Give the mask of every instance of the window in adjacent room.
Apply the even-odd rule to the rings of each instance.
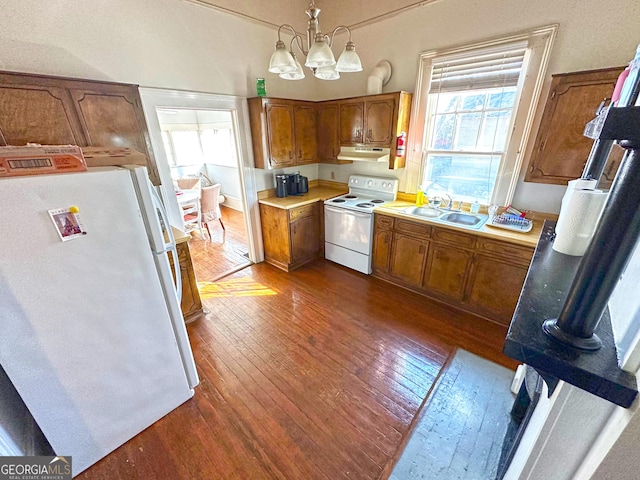
[[[407,191],[422,185],[431,191],[441,191],[456,199],[471,202],[477,200],[483,204],[497,203],[506,204],[512,197],[532,119],[534,107],[539,94],[550,48],[557,27],[553,26],[520,35],[470,46],[442,51],[427,52],[423,54],[416,89],[416,107],[410,137],[407,179]]]
[[[234,132],[233,132],[230,112],[220,111],[174,109],[158,109],[158,116],[165,150],[170,167],[181,170],[180,174],[194,174],[201,169],[204,164],[232,167],[236,167],[237,163]]]

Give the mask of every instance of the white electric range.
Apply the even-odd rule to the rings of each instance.
[[[377,206],[383,205],[396,199],[398,188],[398,179],[358,175],[352,175],[349,179],[349,193],[345,195],[325,201],[325,258],[366,274],[371,274],[371,259],[373,240],[373,209]]]

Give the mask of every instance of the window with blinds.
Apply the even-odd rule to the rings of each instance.
[[[433,59],[433,63],[428,103],[428,117],[429,130],[423,176],[423,184],[432,196],[441,191],[458,200],[490,204],[499,169],[506,149],[512,117],[518,95],[518,85],[526,51],[526,44],[518,43],[497,49],[493,48],[464,55],[447,56]]]
[[[412,192],[419,188],[427,190],[430,195],[447,195],[466,202],[510,204],[515,194],[519,175],[535,115],[535,109],[544,81],[544,77],[558,25],[549,25],[506,37],[483,41],[475,44],[424,52],[420,56],[420,67],[417,75],[411,126],[409,130],[405,182],[407,192]]]

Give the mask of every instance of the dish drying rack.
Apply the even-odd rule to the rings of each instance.
[[[531,231],[532,227],[532,221],[528,219],[512,214],[506,212],[499,215],[495,215],[489,218],[486,225],[524,233]]]

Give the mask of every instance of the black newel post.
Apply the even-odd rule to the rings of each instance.
[[[558,319],[544,321],[543,330],[554,339],[583,350],[598,350],[601,345],[600,340],[594,333],[614,289],[629,260],[640,234],[640,107],[627,107],[625,108],[610,108],[605,118],[600,120],[591,132],[587,126],[586,133],[602,141],[618,140],[627,151],[611,188],[608,200],[591,242],[582,259]]]

